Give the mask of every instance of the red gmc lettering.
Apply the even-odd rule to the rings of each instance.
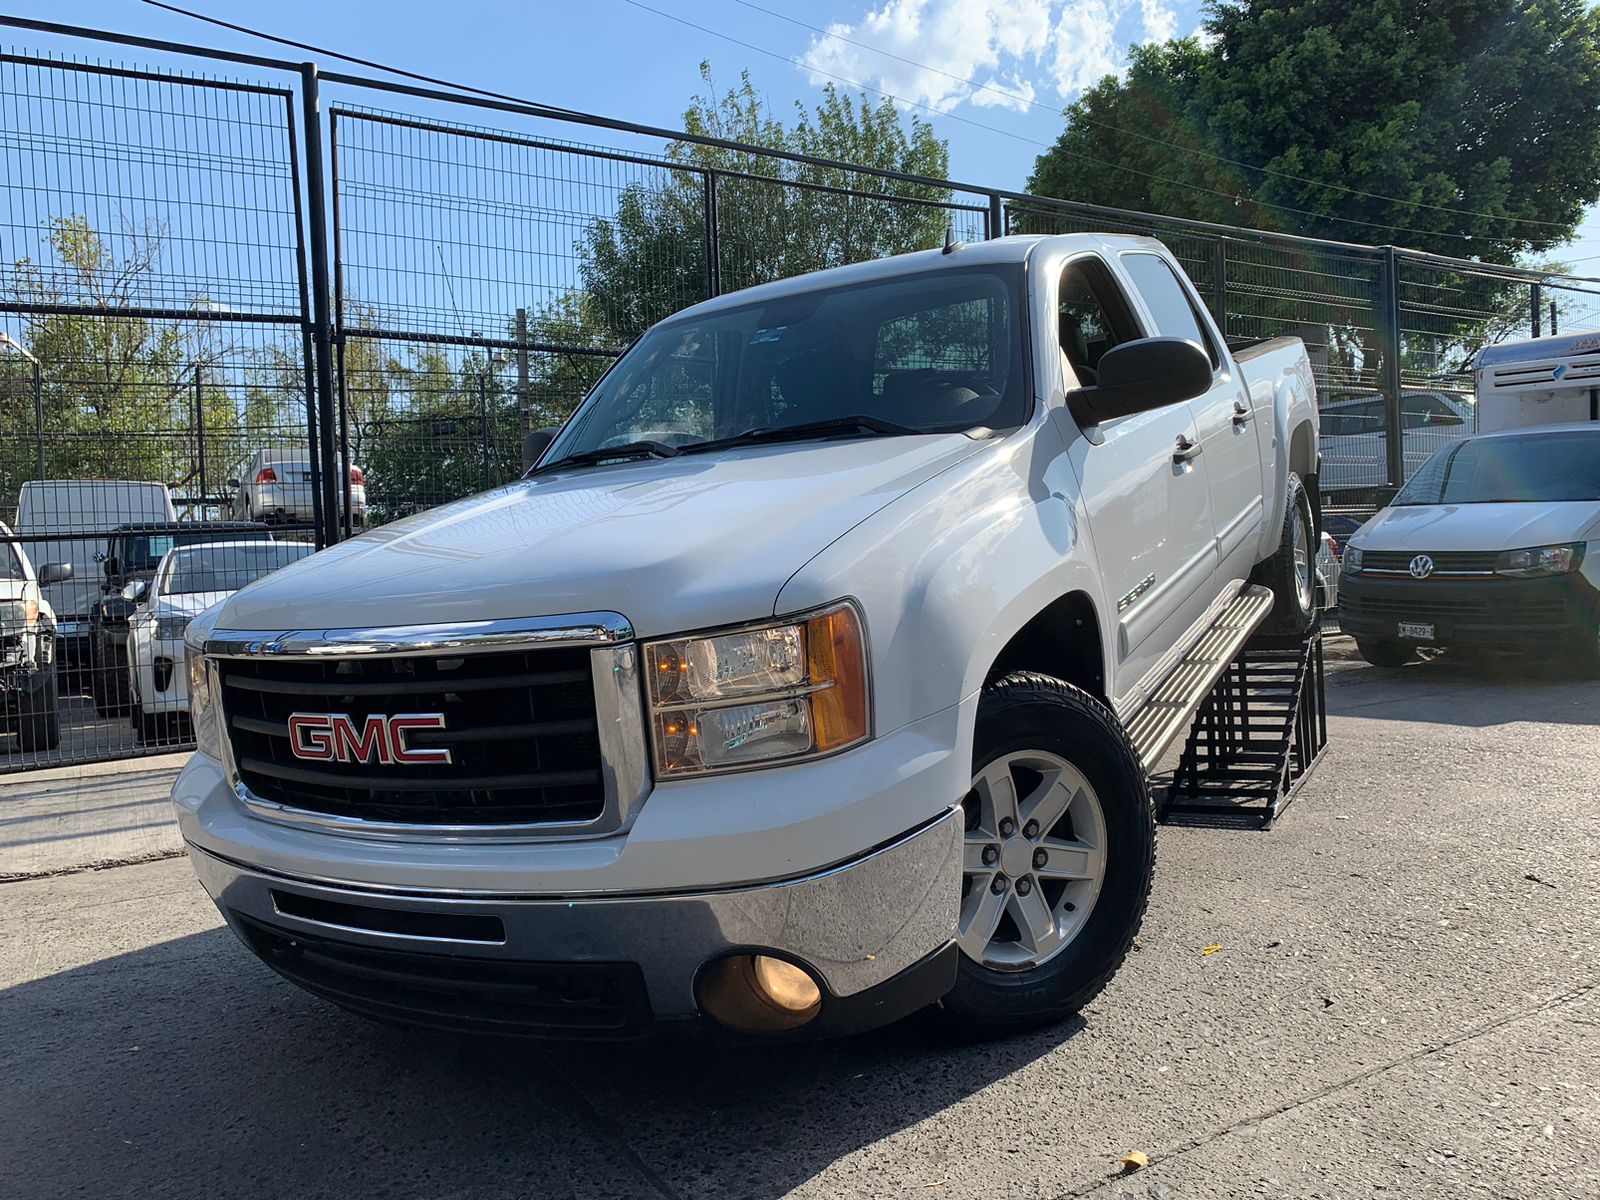
[[[388,765],[447,764],[452,761],[450,749],[444,747],[415,749],[407,744],[406,734],[414,730],[443,730],[446,721],[441,713],[371,714],[358,721],[348,713],[294,713],[287,719],[291,753],[301,760]]]

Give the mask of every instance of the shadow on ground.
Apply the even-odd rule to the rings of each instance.
[[[1424,658],[1400,668],[1379,668],[1359,659],[1351,642],[1329,643],[1328,709],[1331,715],[1479,728],[1524,722],[1590,725],[1600,722],[1600,680],[1585,677],[1578,668],[1568,662],[1506,655],[1481,655],[1455,651],[1424,651]]]
[[[780,1196],[855,1150],[939,1112],[1052,1050],[1077,1032],[1082,1023],[988,1045],[955,1045],[919,1021],[840,1043],[750,1049],[679,1040],[601,1046],[494,1042],[379,1027],[348,1016],[280,982],[218,928],[0,991],[8,1060],[0,1093],[0,1148],[11,1197],[86,1195],[500,1196]],[[942,1151],[928,1148],[929,1183],[937,1183]]]

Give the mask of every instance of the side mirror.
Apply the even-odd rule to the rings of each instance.
[[[523,439],[523,462],[525,467],[531,467],[540,457],[553,441],[560,429],[552,427],[547,427],[528,432]]]
[[[240,480],[236,479],[229,479],[224,482],[226,486],[231,489],[237,489],[240,485]]]
[[[103,562],[103,574],[109,578],[115,578],[120,572],[120,564],[117,556],[107,556]]]
[[[132,604],[137,604],[143,601],[148,591],[147,580],[135,580],[124,587],[120,594],[123,599]]]
[[[1180,403],[1205,393],[1211,386],[1213,371],[1209,357],[1197,343],[1181,338],[1158,337],[1125,342],[1105,352],[1097,367],[1098,383],[1069,392],[1068,400],[1077,415],[1088,424]]]
[[[43,564],[38,570],[38,581],[41,586],[64,582],[73,578],[75,573],[75,566],[69,562],[57,563]]]

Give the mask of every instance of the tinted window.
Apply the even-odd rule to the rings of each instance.
[[[20,581],[25,580],[27,576],[23,569],[14,544],[7,541],[0,555],[0,579],[11,581]]]
[[[1484,503],[1504,501],[1539,501],[1548,502],[1600,500],[1600,435],[1568,432],[1531,434],[1468,440],[1443,448],[1427,460],[1395,498],[1395,504]]]
[[[1121,260],[1152,313],[1158,335],[1191,340],[1206,350],[1215,368],[1219,363],[1218,353],[1205,331],[1187,292],[1168,263],[1157,255],[1145,253],[1123,254]]]
[[[201,593],[237,590],[265,575],[314,552],[314,547],[308,543],[283,542],[270,545],[248,544],[233,546],[203,546],[176,551],[167,561],[161,586],[163,594]]]
[[[1370,433],[1382,433],[1384,426],[1384,402],[1381,397],[1357,403],[1342,403],[1336,408],[1331,408],[1322,412],[1319,423],[1322,436],[1346,436]]]
[[[1027,391],[1022,375],[1017,290],[1021,272],[965,269],[829,290],[805,292],[690,319],[671,320],[653,329],[602,379],[554,448],[552,458],[644,439],[682,446],[747,431],[862,414],[927,431],[1016,426],[1026,418]]]
[[[1410,395],[1402,397],[1402,426],[1407,429],[1458,426],[1464,424],[1464,420],[1439,397],[1423,395]]]

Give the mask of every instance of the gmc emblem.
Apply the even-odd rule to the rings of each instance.
[[[448,764],[452,761],[449,748],[413,749],[406,744],[406,735],[413,730],[443,730],[446,718],[440,713],[370,714],[359,721],[345,713],[295,713],[290,715],[287,722],[291,751],[296,758],[311,761],[390,765]]]

